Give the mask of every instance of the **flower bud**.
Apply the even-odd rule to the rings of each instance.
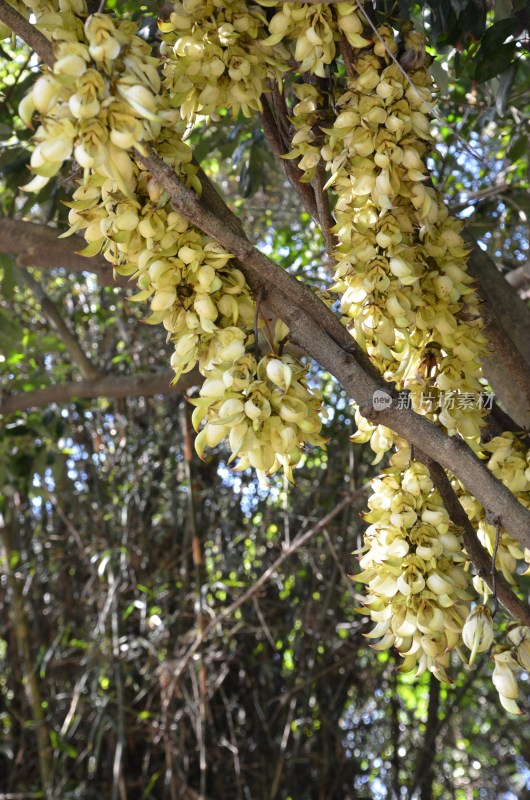
[[[469,665],[473,664],[477,653],[487,650],[490,646],[493,640],[493,626],[490,610],[481,605],[474,609],[467,618],[462,631],[462,639],[464,643],[471,651],[469,661]]]

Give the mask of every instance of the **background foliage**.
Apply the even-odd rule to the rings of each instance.
[[[326,424],[327,452],[310,452],[293,489],[277,478],[267,494],[250,474],[231,474],[222,448],[200,463],[190,445],[189,404],[174,394],[62,402],[4,417],[0,454],[3,515],[0,647],[0,793],[40,798],[44,774],[52,781],[54,798],[213,798],[217,800],[283,798],[528,798],[530,728],[526,716],[516,722],[502,714],[485,670],[461,671],[450,688],[400,675],[391,655],[368,650],[353,574],[362,530],[363,486],[377,472],[365,447],[348,442],[349,409],[339,387],[322,374],[330,414]],[[530,73],[527,57],[529,14],[526,2],[451,0],[421,3],[378,3],[379,12],[396,22],[410,12],[429,35],[437,56],[433,68],[440,92],[435,125],[439,144],[432,156],[433,179],[522,296],[528,290],[529,196],[528,134]],[[119,378],[138,372],[163,370],[169,357],[162,330],[142,324],[140,311],[126,299],[131,292],[93,275],[17,262],[0,240],[2,292],[0,307],[0,382],[11,396],[79,379],[64,330],[51,322],[54,308],[97,372]],[[251,238],[294,274],[323,286],[327,270],[321,242],[254,123],[243,119],[193,132],[196,157],[240,215]],[[64,228],[67,210],[61,203],[72,190],[67,171],[35,197],[17,189],[27,178],[29,134],[16,115],[17,105],[38,73],[31,53],[20,42],[4,39],[2,46],[0,124],[1,216]],[[108,1],[108,10],[145,18],[144,36],[155,37],[158,6]],[[191,658],[186,654],[198,636],[202,641]]]

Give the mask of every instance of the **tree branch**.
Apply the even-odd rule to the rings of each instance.
[[[323,188],[326,182],[324,162],[321,160],[317,166],[316,174],[311,184],[313,188],[318,212],[319,221],[328,254],[332,254],[336,249],[338,241],[336,237],[331,231],[335,224],[335,220],[331,212],[327,191]]]
[[[259,115],[265,136],[273,153],[277,158],[280,165],[283,169],[290,183],[298,195],[304,206],[315,222],[320,226],[320,221],[314,191],[310,184],[301,182],[302,173],[295,162],[282,157],[289,151],[284,146],[279,134],[277,123],[268,102],[267,97],[262,96],[263,111]]]
[[[410,410],[397,408],[395,390],[384,381],[338,319],[309,288],[291,277],[241,236],[233,232],[226,220],[232,213],[227,207],[221,220],[202,204],[198,196],[184,184],[166,163],[150,149],[148,157],[136,156],[169,193],[175,209],[193,224],[213,237],[237,257],[249,284],[255,294],[260,293],[270,309],[289,326],[292,338],[312,357],[337,378],[351,398],[357,403],[363,416],[375,423],[387,426],[455,475],[514,539],[526,547],[530,547],[530,513],[486,467],[461,438],[449,436],[424,417]],[[394,401],[388,408],[376,411],[372,405],[375,390],[385,390]]]
[[[75,335],[69,329],[55,303],[47,295],[39,282],[35,280],[31,274],[27,271],[23,273],[24,281],[40,304],[43,315],[51,324],[66,347],[72,358],[77,365],[84,379],[88,381],[93,381],[103,377],[100,371],[87,356]]]
[[[30,392],[11,395],[5,392],[0,397],[0,414],[5,415],[34,408],[46,406],[52,403],[67,403],[75,399],[92,399],[100,397],[115,398],[123,398],[137,396],[152,396],[172,393],[182,394],[202,381],[198,371],[194,370],[183,375],[175,385],[170,385],[174,373],[166,372],[139,373],[131,376],[105,376],[99,379],[90,381],[86,380],[49,386]]]
[[[483,302],[481,312],[485,320],[485,334],[492,342],[495,349],[491,356],[484,360],[484,371],[496,395],[519,425],[530,428],[530,337],[527,333],[530,329],[530,310],[509,284],[490,257],[480,249],[469,233],[464,232],[466,240],[473,249],[468,262],[468,271],[477,281],[476,289]]]
[[[85,243],[75,236],[68,239],[57,239],[61,231],[46,225],[8,218],[0,218],[0,251],[17,256],[16,263],[20,268],[37,267],[42,269],[53,268],[61,268],[78,273],[88,272],[97,274],[99,284],[103,286],[128,286],[128,279],[122,276],[113,276],[112,265],[101,256],[88,258],[77,254],[74,250],[75,246],[83,247]]]
[[[49,67],[53,67],[55,59],[52,44],[37,28],[26,20],[26,18],[4,0],[0,0],[0,20],[5,24],[35,52]]]

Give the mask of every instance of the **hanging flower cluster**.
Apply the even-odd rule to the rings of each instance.
[[[530,671],[530,627],[515,624],[511,626],[507,636],[507,645],[498,645],[494,647],[492,653],[495,665],[493,673],[492,680],[499,694],[500,702],[507,711],[516,714],[523,714],[516,702],[520,691],[514,673],[523,670]]]
[[[302,456],[299,444],[302,440],[313,445],[324,445],[325,441],[319,433],[321,426],[319,415],[322,394],[314,390],[310,393],[307,386],[306,371],[292,356],[267,355],[258,362],[250,355],[243,355],[228,369],[212,369],[201,389],[201,397],[193,402],[196,406],[193,421],[196,429],[205,417],[207,423],[197,437],[196,448],[201,456],[205,446],[214,446],[224,439],[228,439],[232,453],[231,461],[240,455],[238,470],[252,466],[262,475],[274,473],[282,466],[289,481],[293,481],[292,468],[298,464]]]
[[[42,117],[30,163],[36,176],[25,189],[40,190],[72,154],[84,171],[71,203],[69,235],[81,230],[88,244],[82,253],[89,256],[101,251],[117,272],[136,280],[141,291],[131,300],[150,301],[151,313],[146,322],[164,325],[175,348],[171,361],[176,379],[197,365],[206,378],[198,405],[208,422],[197,442],[198,450],[227,438],[241,469],[254,465],[262,478],[283,467],[291,480],[293,467],[300,461],[303,443],[322,444],[319,393],[308,388],[305,368],[291,356],[274,354],[258,361],[245,353],[258,345],[254,341],[256,308],[243,274],[233,263],[232,256],[210,237],[197,230],[171,208],[168,195],[135,158],[135,153],[145,154],[145,143],[156,141],[159,154],[195,192],[201,191],[190,149],[181,139],[184,123],[167,90],[162,92],[157,59],[152,56],[149,45],[136,35],[136,26],[128,21],[114,22],[105,14],[90,15],[82,25],[79,16],[87,12],[76,4],[75,9],[40,16],[39,22],[44,26],[54,23],[56,61],[52,72],[42,75],[21,105],[21,115],[29,124],[35,109]],[[242,413],[227,419],[225,412],[227,402],[234,406],[236,386]],[[75,18],[78,40],[72,41],[72,14]]]
[[[364,25],[355,11],[355,3],[336,3],[333,10],[329,5],[300,3],[301,4],[283,3],[280,11],[274,14],[269,23],[270,36],[264,41],[264,45],[277,45],[281,43],[288,47],[299,67],[298,71],[313,73],[321,77],[326,77],[326,68],[335,59],[337,52],[337,44],[343,35],[352,47],[363,48],[371,43],[362,34]],[[279,3],[268,0],[258,0],[262,6],[278,7]]]
[[[520,437],[509,432],[493,438],[483,446],[484,453],[489,454],[488,467],[492,472],[514,495],[526,508],[530,507],[530,452],[525,447]],[[460,495],[460,501],[477,532],[477,536],[488,553],[493,556],[494,551],[496,567],[510,584],[516,584],[514,576],[518,565],[523,561],[530,564],[530,550],[525,550],[505,531],[487,519],[483,507],[471,496],[463,492],[460,486],[455,481],[455,489]],[[477,592],[483,596],[485,602],[492,592],[481,577],[476,576],[473,581]]]
[[[286,158],[296,158],[304,180],[311,182],[322,163],[330,175],[326,187],[335,194],[336,273],[334,285],[348,329],[386,378],[409,393],[414,408],[478,450],[483,413],[478,402],[465,404],[446,401],[459,393],[480,397],[480,361],[487,352],[476,296],[466,269],[467,251],[459,230],[430,182],[425,160],[431,145],[428,117],[432,95],[423,39],[408,26],[403,27],[399,50],[394,31],[386,24],[372,30],[353,3],[323,4],[233,0],[180,0],[162,26],[162,63],[138,35],[135,23],[101,14],[88,15],[84,0],[23,0],[55,47],[55,67],[43,73],[21,105],[20,114],[30,126],[35,112],[40,120],[30,164],[35,176],[25,189],[40,189],[73,157],[83,172],[69,208],[70,233],[83,232],[86,256],[101,252],[117,272],[138,282],[139,292],[132,300],[151,304],[147,323],[163,325],[174,348],[171,363],[177,378],[197,365],[205,379],[193,414],[199,455],[226,439],[238,469],[255,468],[261,478],[282,468],[290,481],[306,444],[321,446],[321,393],[309,387],[306,368],[280,347],[289,331],[280,322],[264,356],[255,335],[262,324],[245,278],[231,254],[173,210],[168,193],[144,168],[140,159],[149,143],[188,186],[200,194],[197,170],[183,135],[195,119],[260,112],[269,87],[294,70],[295,80],[284,81],[291,103],[292,143]],[[470,575],[460,530],[452,524],[428,472],[390,429],[373,425],[356,413],[358,441],[370,441],[378,463],[395,444],[398,448],[382,478],[374,481],[359,580],[368,585],[365,613],[377,624],[367,637],[380,640],[375,649],[395,646],[404,658],[403,669],[447,679],[452,650],[470,663],[493,644],[493,625],[484,581]],[[530,467],[520,439],[504,434],[483,447],[491,469],[525,505],[530,505]],[[506,709],[516,712],[517,686],[513,672],[529,666],[530,634],[518,625],[508,632],[506,643],[494,646],[494,681]],[[510,537],[487,520],[480,504],[456,487],[482,542],[509,581],[525,555]],[[325,83],[343,57],[348,77]]]
[[[373,482],[374,492],[369,500],[370,512],[364,516],[370,524],[365,534],[365,543],[360,563],[362,571],[355,579],[367,584],[368,594],[364,602],[371,619],[377,623],[368,635],[369,639],[383,637],[373,648],[382,650],[394,645],[405,659],[402,670],[415,669],[418,676],[429,670],[441,679],[448,680],[446,669],[449,665],[450,650],[459,644],[472,597],[467,591],[469,580],[466,572],[461,533],[451,523],[440,496],[434,488],[426,467],[412,459],[404,472],[399,466],[388,469],[383,477]]]
[[[353,336],[369,354],[386,378],[409,391],[415,409],[438,420],[451,435],[457,432],[469,440],[478,440],[481,424],[479,402],[463,407],[442,402],[458,392],[480,396],[480,360],[486,352],[477,299],[466,271],[467,252],[459,232],[460,224],[450,217],[437,192],[427,184],[428,174],[424,161],[429,141],[428,102],[431,98],[430,78],[424,68],[407,75],[391,57],[398,50],[390,28],[381,26],[374,48],[362,50],[354,64],[357,76],[347,81],[347,90],[337,99],[338,114],[321,151],[331,175],[328,183],[338,195],[335,210],[338,243],[334,291],[340,292],[342,312],[346,315]],[[421,407],[420,397],[427,393],[432,397],[430,408]]]
[[[262,109],[261,95],[266,91],[268,77],[276,78],[287,54],[286,49],[263,47],[265,18],[260,8],[239,0],[230,0],[226,3],[215,0],[185,0],[176,3],[168,21],[159,23],[164,40],[161,51],[165,56],[165,85],[171,93],[183,119],[193,120],[196,114],[217,119],[221,108],[236,114],[240,111],[247,117]]]

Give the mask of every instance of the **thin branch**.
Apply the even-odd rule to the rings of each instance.
[[[263,110],[259,115],[265,136],[273,153],[277,158],[287,177],[308,212],[316,223],[320,224],[318,209],[313,189],[309,183],[300,182],[303,175],[296,163],[289,159],[282,158],[286,152],[279,134],[277,124],[269,105],[266,97],[262,97]]]
[[[342,55],[347,76],[351,79],[355,78],[354,59],[353,49],[347,40],[345,36],[341,36],[339,43],[339,47]]]
[[[28,272],[23,272],[24,281],[40,304],[43,315],[52,325],[79,369],[84,379],[90,381],[97,380],[103,377],[100,371],[87,356],[76,337],[66,324],[57,306],[46,294],[40,283]]]
[[[23,666],[23,675],[19,677],[23,685],[32,718],[36,739],[40,773],[44,797],[51,800],[51,785],[53,765],[52,751],[50,744],[50,734],[44,710],[44,698],[41,691],[41,684],[34,651],[34,640],[25,607],[24,595],[19,581],[13,569],[14,554],[17,550],[12,527],[0,513],[0,555],[2,566],[11,594],[11,601],[14,636]]]
[[[465,193],[466,199],[455,205],[452,205],[452,213],[456,214],[467,208],[473,203],[477,201],[481,201],[519,188],[523,189],[527,188],[522,184],[513,184],[505,182],[501,184],[494,184],[478,191]]]
[[[55,58],[51,42],[33,25],[26,20],[24,16],[4,0],[0,0],[0,21],[6,25],[21,39],[51,68],[55,62]]]
[[[475,531],[450,483],[445,471],[434,461],[416,449],[415,456],[426,465],[430,471],[433,482],[440,494],[451,519],[455,524],[463,529],[463,540],[466,551],[474,566],[476,574],[482,578],[498,599],[513,617],[517,618],[526,625],[530,625],[530,607],[517,597],[504,577],[493,568],[491,558],[480,542]]]
[[[19,69],[12,83],[7,86],[3,92],[2,99],[0,103],[0,114],[4,113],[8,106],[11,97],[17,88],[22,77],[26,70],[33,55],[30,51]]]
[[[244,238],[231,230],[227,222],[232,213],[227,207],[222,219],[205,207],[193,190],[188,188],[154,151],[150,150],[149,156],[136,156],[169,193],[174,208],[196,226],[213,237],[236,256],[254,294],[261,290],[266,305],[289,326],[292,339],[336,378],[359,407],[361,415],[375,423],[387,426],[454,474],[490,513],[498,517],[503,528],[525,547],[530,547],[530,513],[490,471],[461,438],[448,435],[426,418],[408,409],[397,408],[397,395],[393,387],[382,379],[366,356],[337,318],[310,289],[291,277]],[[385,390],[391,403],[380,411],[373,408],[374,391]]]
[[[0,414],[5,415],[34,408],[46,406],[52,403],[63,404],[76,399],[92,399],[101,397],[112,398],[124,398],[138,396],[147,396],[164,395],[169,393],[182,394],[193,386],[198,385],[201,381],[200,375],[195,370],[182,376],[176,384],[172,386],[173,373],[165,372],[140,373],[132,376],[106,376],[94,381],[82,381],[48,386],[31,392],[9,395],[6,391],[0,397]]]
[[[331,212],[328,195],[327,191],[323,188],[326,182],[325,168],[322,158],[317,166],[315,177],[311,182],[314,192],[318,213],[319,222],[326,246],[326,250],[330,254],[335,251],[338,242],[335,236],[331,231],[335,224],[335,220]]]

